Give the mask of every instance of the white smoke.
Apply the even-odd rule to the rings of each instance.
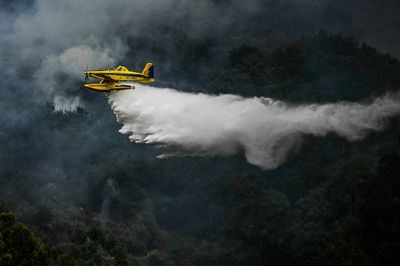
[[[73,112],[77,110],[78,108],[84,106],[82,105],[80,97],[74,97],[70,96],[66,97],[57,95],[55,95],[53,99],[54,109],[55,112],[62,112],[64,113],[69,112]]]
[[[136,90],[123,91],[110,94],[109,101],[118,121],[124,125],[119,132],[129,135],[130,140],[137,143],[155,144],[174,150],[160,156],[184,155],[213,156],[217,155],[228,156],[243,151],[248,162],[264,169],[273,169],[282,164],[286,158],[297,151],[301,144],[303,135],[324,136],[330,133],[335,133],[351,141],[362,139],[370,132],[383,130],[386,124],[387,118],[400,113],[400,95],[389,95],[378,98],[368,103],[349,103],[345,102],[329,104],[290,105],[286,103],[266,98],[245,98],[233,95],[222,95],[218,96],[180,92],[170,89],[163,89],[136,84]]]
[[[116,64],[113,58],[112,59],[111,49],[103,48],[99,46],[94,48],[86,45],[80,45],[66,50],[62,53],[58,55],[50,55],[42,61],[40,68],[34,74],[34,81],[35,87],[39,88],[44,93],[51,97],[56,111],[75,111],[78,107],[82,107],[82,102],[79,97],[71,95],[74,91],[79,90],[79,83],[82,79],[84,69],[89,67],[89,63],[96,66],[100,65],[111,68]],[[124,49],[119,47],[115,49],[122,52]],[[115,46],[122,46],[118,41]],[[60,90],[60,86],[62,86],[63,90]]]

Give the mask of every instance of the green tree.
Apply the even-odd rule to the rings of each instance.
[[[56,255],[56,250],[47,245],[42,242],[29,230],[27,226],[21,223],[17,222],[14,214],[10,212],[4,212],[0,214],[0,264],[5,266],[10,265],[51,265]]]
[[[289,212],[289,203],[284,195],[276,191],[265,189],[260,181],[253,175],[237,177],[232,187],[232,192],[238,203],[231,209],[229,226],[232,233],[241,243],[239,250],[244,251],[238,261],[242,260],[250,265],[262,265],[267,261],[272,265],[282,265],[288,263],[289,256],[287,229],[291,223]]]

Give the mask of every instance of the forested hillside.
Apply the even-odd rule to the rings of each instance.
[[[306,137],[299,154],[274,171],[264,171],[247,163],[241,155],[230,157],[180,157],[161,160],[155,158],[160,152],[157,148],[132,143],[117,131],[120,127],[107,102],[107,96],[82,92],[88,105],[74,113],[55,112],[51,104],[33,103],[28,106],[16,96],[0,99],[1,106],[10,108],[0,119],[0,209],[0,265],[7,265],[176,265],[394,265],[399,261],[400,233],[400,141],[399,118],[392,119],[384,132],[372,134],[362,141],[350,142],[333,135],[324,138]],[[193,63],[180,84],[171,84],[178,88],[192,78],[191,90],[215,94],[226,93],[242,95],[246,97],[261,96],[287,101],[293,104],[347,101],[363,101],[398,90],[400,86],[400,61],[351,38],[321,31],[290,42],[275,50],[259,45],[244,44],[232,49],[223,67],[198,77]],[[211,44],[204,43],[196,49],[198,58],[202,59]],[[175,70],[180,74],[189,63],[184,63]]]

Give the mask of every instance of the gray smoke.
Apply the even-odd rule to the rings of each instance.
[[[399,19],[399,3],[393,0],[383,2],[375,0],[338,1],[328,0],[315,1],[297,0],[250,0],[246,1],[234,0],[208,0],[202,1],[168,0],[131,1],[123,0],[106,1],[86,0],[56,0],[8,1],[0,0],[0,71],[5,74],[2,83],[19,87],[23,84],[30,84],[33,94],[55,104],[57,109],[70,111],[83,104],[79,94],[79,82],[83,81],[82,71],[85,67],[98,68],[107,68],[114,67],[124,61],[138,65],[128,67],[136,67],[151,59],[157,66],[158,79],[174,83],[173,77],[176,72],[188,67],[181,64],[189,59],[184,57],[193,54],[191,40],[207,40],[214,45],[205,65],[217,70],[222,57],[226,56],[232,48],[245,44],[264,45],[272,49],[282,43],[321,28],[334,32],[352,35],[375,46],[383,51],[399,56],[400,33],[398,29]]]
[[[119,192],[117,188],[116,188],[112,179],[108,178],[104,189],[104,196],[103,200],[101,204],[101,214],[100,212],[101,223],[104,229],[109,218],[110,210],[110,205],[111,201],[114,197],[118,196]]]
[[[162,89],[148,86],[136,85],[136,90],[124,91],[110,94],[109,101],[118,120],[123,126],[119,132],[129,135],[130,140],[137,143],[156,144],[173,150],[159,156],[161,157],[179,155],[210,156],[222,155],[227,156],[243,151],[248,162],[264,169],[273,169],[282,164],[288,157],[299,149],[304,135],[323,136],[334,133],[351,141],[361,140],[370,132],[383,130],[389,117],[400,114],[400,98],[398,94],[387,95],[366,103],[352,103],[344,102],[329,104],[290,105],[286,103],[266,98],[245,98],[233,95],[214,95],[185,93],[170,89]]]

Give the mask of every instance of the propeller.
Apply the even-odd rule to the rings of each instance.
[[[84,72],[85,74],[85,82],[88,82],[89,78],[88,69],[88,67],[86,67]]]

